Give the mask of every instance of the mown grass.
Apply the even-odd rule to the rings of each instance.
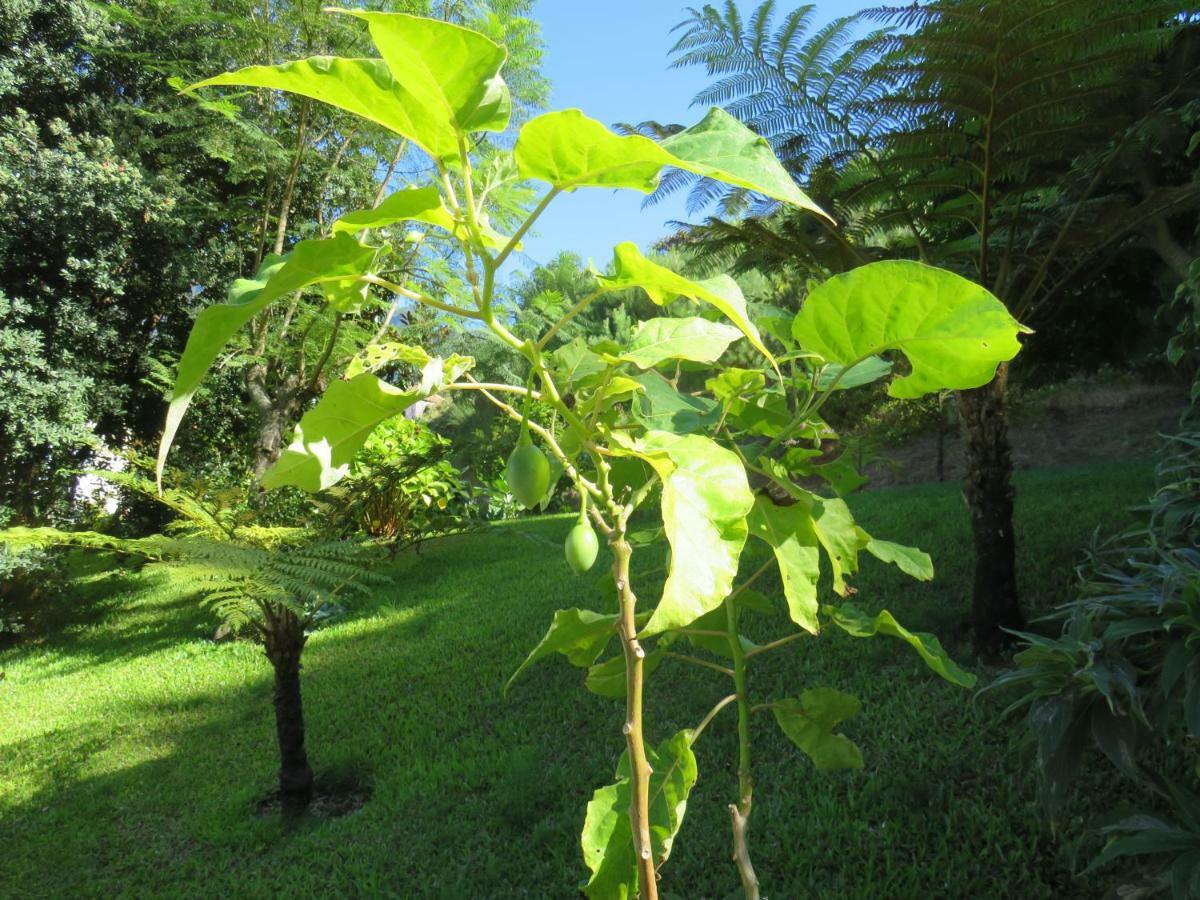
[[[374,790],[370,801],[353,815],[292,826],[253,814],[256,802],[273,786],[274,765],[269,669],[256,646],[209,642],[213,623],[172,585],[114,577],[105,619],[0,656],[0,896],[247,896],[252,897],[373,896],[457,898],[573,897],[583,870],[576,839],[589,792],[609,779],[621,746],[619,705],[584,692],[581,672],[557,658],[532,669],[504,699],[499,688],[542,634],[555,608],[596,604],[592,578],[572,578],[561,559],[560,542],[572,522],[557,517],[499,526],[479,535],[443,540],[395,563],[396,585],[310,638],[304,673],[310,752],[319,774],[366,776]],[[755,660],[751,687],[764,697],[794,695],[807,686],[830,685],[856,694],[865,708],[844,730],[863,747],[868,765],[860,772],[819,775],[765,717],[756,724],[753,852],[766,897],[1094,897],[1103,892],[1104,878],[1073,879],[1067,854],[1034,812],[1035,782],[1009,744],[1011,726],[996,720],[997,707],[939,681],[900,643],[829,633]],[[955,485],[929,485],[869,493],[852,499],[863,526],[881,537],[920,545],[934,555],[939,577],[921,585],[868,559],[857,581],[861,606],[889,608],[910,627],[935,631],[961,660],[971,568],[966,511]],[[1066,595],[1079,551],[1095,529],[1116,530],[1151,486],[1148,462],[1029,472],[1019,476],[1018,515],[1022,591],[1043,609]],[[737,878],[729,859],[727,803],[733,798],[736,744],[727,711],[697,745],[701,776],[662,884],[669,895],[690,900],[736,896]],[[719,674],[665,664],[653,678],[647,701],[649,731],[659,739],[695,723],[726,689]],[[750,636],[770,634],[781,626],[750,617]],[[1073,808],[1075,828],[1093,811],[1086,799]]]

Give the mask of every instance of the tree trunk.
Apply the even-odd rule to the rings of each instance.
[[[277,738],[280,757],[279,790],[282,810],[286,814],[302,813],[312,800],[313,774],[307,758],[300,678],[300,658],[306,640],[302,621],[289,609],[274,606],[267,618],[264,636],[265,652],[274,669],[274,685],[273,702],[275,711]]]
[[[1014,489],[1011,481],[1012,465],[1005,406],[1007,366],[1002,364],[992,382],[982,387],[958,392],[958,411],[966,455],[965,496],[970,513],[975,555],[973,595],[973,619],[974,641],[977,652],[985,658],[996,657],[1012,639],[1003,629],[1022,629],[1024,622],[1017,595],[1015,565],[1015,540],[1013,526]]]

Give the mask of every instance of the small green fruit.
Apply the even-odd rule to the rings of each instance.
[[[510,491],[519,503],[526,508],[533,508],[541,502],[549,488],[550,472],[549,462],[541,450],[530,443],[523,442],[518,445],[509,458],[506,469],[506,478]]]
[[[584,520],[577,523],[568,534],[565,543],[565,555],[568,565],[576,575],[582,575],[592,567],[597,557],[599,549],[599,543],[596,533],[588,522]]]

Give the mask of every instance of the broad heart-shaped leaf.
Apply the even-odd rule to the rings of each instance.
[[[884,562],[894,564],[903,572],[916,579],[924,581],[932,580],[934,576],[934,569],[932,561],[928,554],[919,549],[872,538],[866,546],[867,552]]]
[[[562,653],[573,666],[588,667],[595,662],[616,632],[618,618],[617,614],[603,615],[586,609],[572,608],[555,612],[552,622],[545,636],[512,675],[505,686],[505,693],[523,671],[536,662],[554,653]]]
[[[843,736],[833,733],[833,728],[846,719],[856,715],[860,709],[860,702],[852,696],[832,688],[813,688],[803,692],[799,701],[790,698],[771,705],[777,723],[786,736],[810,758],[818,770],[863,769],[862,753],[855,743]]]
[[[645,257],[632,242],[626,242],[614,247],[613,274],[597,278],[602,289],[612,291],[635,287],[642,288],[654,303],[661,306],[681,297],[709,304],[726,316],[769,361],[775,367],[774,359],[763,343],[757,329],[749,317],[745,300],[740,288],[732,278],[726,275],[700,281],[693,281]]]
[[[811,511],[805,504],[797,503],[787,506],[778,506],[768,496],[759,495],[747,520],[750,532],[771,546],[778,564],[790,617],[800,627],[813,634],[819,633],[817,586],[819,575],[819,542],[814,527]]]
[[[713,108],[701,122],[659,144],[640,135],[618,136],[599,122],[574,109],[551,112],[535,118],[522,127],[514,153],[521,177],[540,179],[563,191],[585,186],[623,188],[649,193],[657,187],[661,170],[668,165],[754,191],[828,217],[802,192],[778,161],[768,143],[724,111]]]
[[[855,637],[870,637],[880,634],[899,638],[913,647],[929,667],[947,681],[957,685],[969,688],[974,686],[976,679],[974,675],[963,670],[951,660],[935,635],[919,632],[911,632],[898,623],[892,614],[885,609],[873,618],[849,603],[838,606],[827,606],[822,609],[838,627]]]
[[[604,372],[607,366],[601,356],[589,349],[583,339],[578,337],[557,348],[549,354],[552,369],[560,385],[572,390]]]
[[[333,382],[316,406],[304,414],[296,428],[293,440],[262,478],[262,485],[269,489],[290,485],[315,493],[333,485],[347,473],[354,457],[376,426],[385,420],[402,413],[414,403],[431,395],[445,384],[453,381],[473,365],[473,359],[453,356],[447,359],[433,358],[424,366],[420,383],[408,389],[396,388],[367,371],[350,379]]]
[[[591,900],[634,900],[638,892],[638,877],[629,813],[631,793],[628,757],[625,753],[618,766],[618,781],[597,790],[588,805],[581,837],[583,856],[591,875],[583,891]],[[685,815],[688,796],[698,777],[696,760],[690,746],[691,730],[683,730],[656,747],[647,747],[647,757],[652,771],[649,788],[649,814],[652,850],[656,867],[666,861]]]
[[[661,504],[664,529],[672,550],[669,570],[661,599],[643,633],[649,635],[683,627],[720,605],[731,589],[747,534],[746,517],[755,503],[742,462],[735,454],[702,435],[681,436],[661,431],[651,431],[637,444],[633,454],[644,459],[655,469],[663,483]]]
[[[832,218],[817,205],[801,190],[779,161],[769,143],[723,109],[713,107],[701,122],[663,140],[661,146],[679,160],[674,165],[695,173],[756,192],[817,214],[832,222]]]
[[[742,337],[738,330],[727,325],[697,317],[678,318],[653,318],[640,322],[630,344],[621,352],[620,359],[644,369],[651,368],[666,360],[679,359],[703,363],[714,363],[733,342]]]
[[[197,388],[227,342],[259,312],[281,297],[319,282],[342,283],[368,272],[376,253],[376,248],[361,244],[348,235],[342,234],[331,238],[299,241],[284,257],[268,257],[253,279],[238,279],[230,288],[226,303],[208,306],[198,315],[181,356],[158,454],[157,473],[159,479],[176,432]]]
[[[211,86],[235,86],[258,87],[282,90],[335,106],[373,122],[407,138],[432,155],[441,158],[457,151],[457,137],[450,120],[435,109],[417,102],[397,83],[383,59],[317,56],[272,66],[250,66],[201,81],[188,87],[188,91]]]
[[[398,13],[371,12],[347,9],[337,11],[366,20],[372,39],[400,88],[408,93],[414,102],[436,109],[460,132],[481,131],[502,131],[507,127],[511,112],[510,91],[499,73],[507,57],[507,50],[478,32],[434,18]]]
[[[657,143],[640,135],[618,136],[601,123],[586,116],[577,108],[546,113],[527,122],[520,130],[513,152],[521,178],[542,180],[561,190],[570,190],[582,186],[626,188],[649,194],[657,187],[660,170],[675,159]]]
[[[793,335],[804,349],[818,353],[829,362],[851,367],[872,356],[896,349],[904,354],[911,364],[911,374],[891,381],[889,394],[910,400],[936,390],[976,388],[990,381],[999,363],[1013,358],[1021,347],[1016,335],[1028,331],[1015,320],[1000,301],[982,287],[948,271],[910,261],[880,261],[834,277],[812,290],[793,323]]]
[[[866,546],[867,536],[855,524],[853,517],[845,501],[838,499],[822,498],[809,494],[796,505],[805,505],[809,508],[814,531],[830,562],[834,589],[839,594],[846,595],[845,576],[858,570],[858,552]]]
[[[648,430],[666,431],[675,434],[685,434],[705,431],[715,426],[720,419],[721,408],[719,404],[707,397],[696,397],[678,392],[663,375],[654,371],[646,371],[635,379],[643,388],[643,394],[635,399],[631,407],[634,418]]]
[[[452,214],[443,205],[439,191],[435,186],[422,187],[408,187],[394,192],[384,199],[378,206],[346,213],[332,224],[332,233],[353,232],[364,229],[382,228],[400,221],[412,220],[434,225],[453,232],[456,223]]]
[[[273,88],[288,91],[342,108],[400,134],[439,160],[458,154],[460,132],[470,130],[502,130],[507,126],[511,105],[507,88],[499,74],[507,52],[480,34],[439,20],[400,14],[371,13],[354,10],[338,10],[367,19],[373,39],[385,59],[348,59],[337,57],[315,57],[274,66],[254,66],[213,77],[187,88],[227,85]]]

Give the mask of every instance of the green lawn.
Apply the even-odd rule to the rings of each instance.
[[[254,645],[210,643],[213,623],[169,583],[150,588],[112,579],[123,594],[102,620],[39,646],[0,655],[0,896],[364,896],[483,898],[572,898],[583,871],[577,836],[590,790],[609,780],[621,747],[619,705],[584,692],[581,673],[557,657],[532,669],[505,700],[499,690],[561,606],[595,605],[592,577],[574,579],[561,559],[560,542],[572,521],[556,516],[438,542],[396,563],[397,585],[310,639],[304,674],[310,752],[319,775],[359,774],[371,779],[373,798],[354,814],[288,828],[252,813],[275,777],[269,667]],[[1032,812],[1033,783],[996,716],[996,706],[938,680],[905,645],[884,639],[858,640],[833,632],[756,660],[751,687],[765,696],[826,684],[855,693],[865,708],[845,729],[865,750],[865,771],[820,776],[765,717],[755,731],[756,791],[751,847],[766,897],[1096,897],[1104,880],[1072,881],[1066,854]],[[956,485],[928,485],[872,493],[852,499],[863,526],[879,536],[924,547],[939,567],[935,583],[918,584],[868,558],[856,583],[864,608],[888,607],[909,627],[937,631],[953,654],[967,662],[961,626],[968,603],[970,555],[966,510]],[[1024,473],[1018,480],[1019,553],[1024,595],[1042,609],[1065,595],[1077,555],[1096,527],[1115,530],[1151,487],[1150,464],[1128,462]],[[735,743],[727,710],[697,745],[701,776],[662,883],[675,896],[692,900],[736,896],[737,876],[729,860],[727,803],[733,798]],[[657,739],[694,724],[726,689],[718,674],[663,664],[647,693],[648,730]]]

